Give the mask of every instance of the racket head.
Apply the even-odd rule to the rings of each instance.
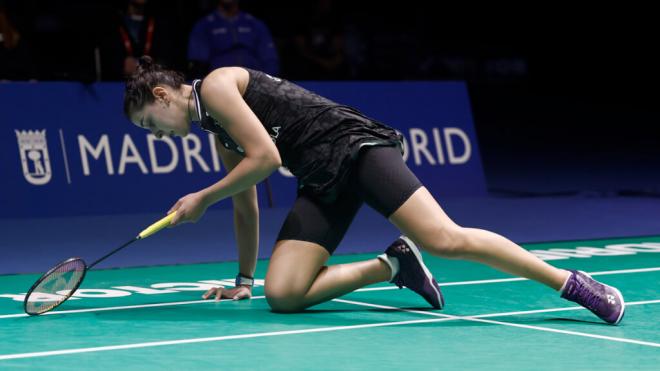
[[[40,277],[32,286],[26,295],[24,301],[24,311],[30,315],[39,315],[47,312],[57,307],[71,297],[81,284],[85,276],[87,269],[86,263],[81,258],[73,257],[61,262]]]

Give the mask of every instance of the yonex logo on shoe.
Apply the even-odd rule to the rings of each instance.
[[[615,297],[613,295],[609,294],[607,296],[608,303],[611,304],[616,304]]]

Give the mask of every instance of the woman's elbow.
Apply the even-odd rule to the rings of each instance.
[[[277,170],[278,169],[282,166],[282,161],[279,152],[275,151],[274,151],[267,156],[267,160],[266,160],[269,167],[273,171]]]
[[[278,151],[276,150],[261,151],[260,153],[253,153],[252,156],[248,155],[248,158],[252,158],[252,160],[256,162],[258,167],[263,171],[267,171],[268,173],[272,173],[282,166],[282,161]]]

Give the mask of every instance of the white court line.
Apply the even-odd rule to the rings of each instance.
[[[345,330],[413,324],[440,322],[452,319],[443,318],[441,319],[435,319],[415,320],[392,322],[384,322],[360,325],[342,326],[326,327],[298,330],[259,333],[235,335],[215,337],[185,339],[165,341],[140,343],[86,348],[70,349],[52,351],[14,354],[0,355],[0,360],[40,357],[69,354],[105,351],[127,349],[151,347],[184,344],[221,341],[227,340],[276,336],[309,333],[327,332]]]
[[[660,348],[660,343],[650,342],[632,339],[607,336],[574,331],[562,330],[539,326],[526,325],[508,322],[481,319],[481,317],[494,317],[503,316],[503,314],[478,315],[472,316],[457,316],[425,311],[411,310],[401,308],[354,301],[339,299],[333,299],[336,301],[351,304],[390,310],[427,315],[451,319],[485,323],[536,330],[541,331],[594,338],[613,341]],[[552,309],[535,311],[533,313],[539,313],[545,311],[556,311]],[[660,303],[660,300],[646,301],[647,305],[649,302]],[[635,303],[626,303],[627,306],[631,305],[635,305]],[[520,314],[521,312],[510,312]]]
[[[449,286],[469,285],[482,284],[499,283],[508,282],[527,281],[530,279],[517,277],[515,278],[492,279],[486,280],[481,280],[467,281],[455,282],[439,283],[440,287]],[[631,273],[639,273],[660,271],[660,267],[654,267],[650,268],[631,269],[623,270],[604,271],[596,272],[586,272],[592,276],[624,274]],[[368,288],[357,290],[355,291],[370,291],[393,290],[399,289],[395,286],[389,286],[387,287],[382,287]]]
[[[190,304],[209,303],[216,302],[213,300],[196,300],[192,301],[186,301],[176,302],[160,303],[136,305],[108,307],[100,308],[93,308],[72,310],[54,311],[45,313],[39,316],[63,314],[93,312],[106,311],[119,310],[132,309],[145,308],[169,306],[186,305]],[[10,318],[29,317],[29,315],[22,313],[23,314],[1,315],[0,319],[5,318]],[[264,299],[266,296],[255,296],[250,299]]]
[[[457,319],[464,318],[482,318],[506,316],[510,316],[532,314],[568,311],[581,310],[586,310],[586,308],[580,306],[576,306],[555,308],[531,310],[523,311],[507,312],[476,315],[458,316],[448,315],[431,311],[417,310],[407,309],[403,308],[382,306],[382,309],[390,309],[399,311],[436,316],[442,316],[457,317]],[[626,306],[632,306],[652,304],[660,304],[660,299],[656,300],[647,300],[643,301],[625,302]],[[341,302],[350,304],[361,305],[378,306],[375,304],[366,303],[343,299],[333,299],[333,301]]]
[[[552,329],[535,326],[521,325],[504,322],[485,320],[478,318],[509,316],[522,314],[581,309],[581,307],[556,308],[518,312],[495,313],[471,316],[455,316],[423,311],[412,310],[340,299],[334,299],[333,301],[357,305],[435,316],[443,318],[389,322],[383,322],[359,325],[326,327],[298,330],[259,333],[212,337],[184,339],[165,341],[128,344],[85,348],[67,349],[41,352],[23,353],[0,355],[0,360],[18,359],[70,354],[153,347],[172,345],[222,341],[228,340],[309,333],[315,333],[381,327],[426,323],[432,323],[459,320],[482,322],[534,329],[560,333],[591,337],[656,347],[660,347],[660,344],[627,339]],[[660,303],[659,300],[626,303],[630,306],[656,303]]]
[[[647,272],[660,271],[660,267],[654,267],[650,268],[643,268],[635,269],[617,270],[608,271],[592,272],[588,274],[593,275],[609,275],[627,273],[634,273]]]
[[[491,314],[471,316],[464,316],[467,317],[483,318],[492,317],[496,317],[504,315],[506,316],[510,316],[541,313],[558,312],[562,311],[581,310],[586,310],[586,308],[579,306],[573,306],[571,307],[567,307],[547,309],[533,310],[521,311],[513,312],[509,312],[502,314]],[[660,304],[660,300],[646,300],[644,301],[625,302],[626,306],[631,306],[651,304]]]
[[[136,305],[99,308],[82,309],[78,310],[65,310],[48,312],[42,315],[53,315],[75,313],[84,313],[89,312],[133,309],[155,307],[183,305],[210,302],[209,300],[198,300],[196,301],[188,301],[164,303]],[[507,278],[505,279],[496,279],[468,281],[450,282],[440,284],[440,286],[452,286],[496,283],[522,281],[529,280],[525,278]],[[589,272],[590,275],[610,275],[651,272],[660,271],[660,267],[655,267],[651,268],[647,268],[607,271],[593,272]],[[353,291],[356,292],[363,292],[389,290],[398,290],[399,288],[395,286],[386,287],[364,288]],[[27,314],[22,313],[20,314],[0,315],[0,319],[11,318],[28,317]],[[251,299],[261,299],[266,298],[263,296],[256,296]]]

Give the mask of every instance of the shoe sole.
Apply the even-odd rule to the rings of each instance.
[[[444,305],[444,300],[442,295],[437,286],[433,282],[433,276],[423,262],[420,252],[415,243],[405,236],[400,236],[400,238],[406,242],[411,249],[416,258],[418,262],[421,266],[425,274],[427,280],[431,283],[431,287],[432,287],[436,295],[439,305],[438,309],[443,309]]]
[[[622,310],[617,319],[612,325],[618,325],[621,321],[622,320],[625,313],[625,302],[623,297],[620,291],[615,287],[610,286],[615,292],[617,295],[619,299],[622,306]]]

